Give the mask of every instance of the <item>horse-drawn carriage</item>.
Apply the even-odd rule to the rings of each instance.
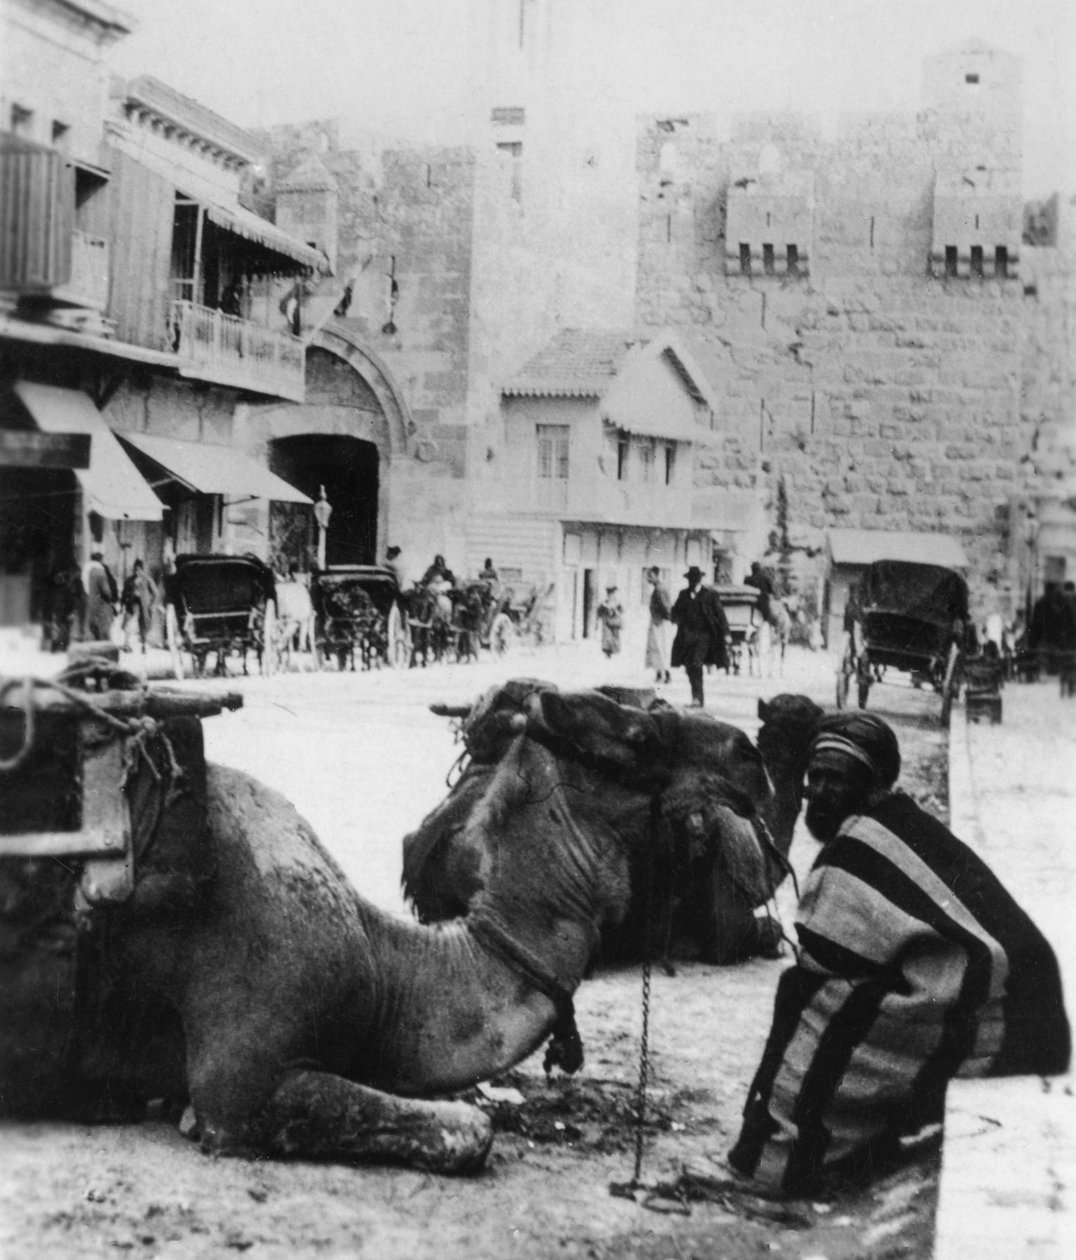
[[[914,687],[931,686],[941,697],[941,722],[947,724],[960,684],[963,659],[972,646],[967,583],[961,574],[953,568],[932,564],[882,559],[871,564],[865,573],[855,613],[852,618],[837,678],[836,707],[845,707],[854,677],[859,708],[865,708],[872,686],[888,681],[887,670],[905,672]]]
[[[270,673],[273,663],[273,627],[276,603],[275,579],[272,570],[255,556],[181,555],[175,560],[175,571],[165,577],[166,635],[176,678],[185,677],[188,657],[195,676],[204,675],[209,654],[215,655],[215,674],[226,675],[228,655],[239,655],[244,675],[248,672],[248,654],[254,652],[261,671]]]
[[[729,627],[729,664],[734,675],[742,672],[746,655],[749,673],[752,655],[755,651],[760,627],[765,619],[759,606],[760,592],[755,586],[725,584],[714,587],[721,604]]]
[[[394,666],[408,663],[411,653],[408,629],[400,613],[398,581],[391,570],[379,566],[351,565],[330,567],[314,573],[311,583],[311,595],[314,612],[314,654],[319,667],[332,660],[336,660],[340,669],[357,668],[356,661],[365,669],[385,664]]]

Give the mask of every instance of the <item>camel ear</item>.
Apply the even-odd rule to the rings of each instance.
[[[771,707],[769,703],[763,699],[759,697],[757,708],[758,717],[763,722],[768,721],[771,715]]]

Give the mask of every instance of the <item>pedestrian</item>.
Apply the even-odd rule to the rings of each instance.
[[[438,591],[447,586],[452,586],[454,582],[454,575],[447,565],[442,554],[436,554],[433,561],[424,573],[421,584],[425,586],[434,585]]]
[[[614,583],[606,587],[606,598],[598,607],[596,614],[601,626],[601,649],[608,659],[619,653],[621,646],[621,632],[623,621],[623,610],[617,596],[618,588]]]
[[[671,603],[668,591],[660,579],[660,571],[655,565],[647,570],[647,581],[651,587],[649,606],[649,622],[646,645],[644,667],[655,671],[655,682],[659,684],[671,682],[669,666],[669,627],[671,612]]]
[[[983,861],[936,819],[895,787],[900,772],[900,747],[892,729],[875,715],[843,712],[824,717],[807,758],[806,824],[821,847],[805,884],[797,914],[798,956],[778,982],[771,1031],[749,1094],[730,1164],[758,1190],[782,1195],[813,1194],[825,1174],[873,1175],[899,1154],[901,1137],[940,1135],[946,1088],[951,1077],[1064,1073],[1070,1058],[1070,1032],[1063,1005],[1059,965],[1049,944]]]
[[[744,578],[744,584],[754,587],[759,591],[758,604],[758,609],[766,621],[775,624],[774,620],[773,601],[775,597],[775,589],[771,578],[762,568],[758,560],[751,563],[750,573]]]
[[[104,561],[103,553],[98,550],[92,552],[86,575],[86,589],[87,629],[90,639],[96,641],[110,640],[113,621],[119,601],[119,597],[114,577]]]
[[[491,557],[487,557],[484,562],[484,566],[482,570],[479,574],[479,579],[495,586],[499,581],[499,575],[497,570],[493,564]]]
[[[671,667],[684,666],[690,684],[692,699],[690,707],[704,707],[703,669],[710,665],[727,668],[729,632],[728,622],[716,591],[702,585],[703,570],[692,565],[685,574],[689,586],[680,592],[672,609],[671,619],[677,627],[671,654]]]
[[[142,653],[146,652],[147,631],[152,623],[152,611],[158,600],[158,591],[156,585],[145,570],[144,562],[140,558],[135,560],[131,574],[124,583],[122,602],[124,613],[123,626],[125,650],[131,651],[130,635],[132,622],[136,625]]]
[[[45,630],[49,650],[53,652],[65,652],[74,639],[81,637],[86,611],[85,593],[79,568],[70,556],[58,563],[50,574],[46,593]]]

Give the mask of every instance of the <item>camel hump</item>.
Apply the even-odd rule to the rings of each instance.
[[[232,847],[242,848],[249,856],[259,874],[266,875],[290,868],[323,869],[346,884],[346,877],[320,843],[311,825],[285,796],[242,771],[214,763],[207,763],[207,795],[209,827],[218,847],[218,857],[225,858]]]

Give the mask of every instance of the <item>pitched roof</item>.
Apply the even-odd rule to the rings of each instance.
[[[622,365],[628,351],[642,343],[641,339],[631,333],[592,329],[562,329],[507,382],[502,387],[502,394],[507,395],[601,397]]]

